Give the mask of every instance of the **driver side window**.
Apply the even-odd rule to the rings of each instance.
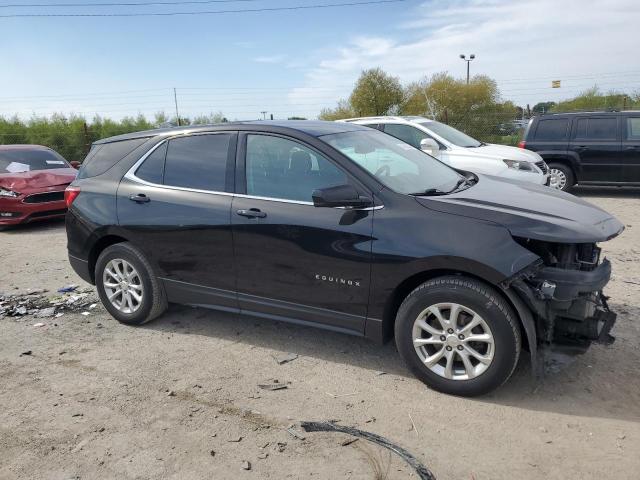
[[[247,138],[246,161],[246,178],[248,195],[278,199],[312,202],[312,192],[317,189],[347,184],[348,180],[346,174],[331,162],[311,149],[299,143],[284,138],[265,135],[249,134]]]

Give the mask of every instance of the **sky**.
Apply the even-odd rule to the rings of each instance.
[[[296,116],[315,118],[323,107],[333,107],[338,99],[347,98],[361,70],[379,66],[405,84],[444,70],[462,79],[467,69],[459,54],[476,54],[470,73],[488,75],[497,81],[503,98],[524,106],[542,101],[566,99],[596,84],[602,91],[615,90],[640,93],[640,51],[637,31],[640,24],[640,0],[581,1],[577,0],[406,0],[397,2],[289,10],[166,16],[99,17],[13,17],[28,14],[117,14],[221,11],[357,3],[367,0],[154,0],[172,5],[94,5],[109,3],[155,3],[151,0],[0,0],[0,116],[40,116],[54,113],[79,114],[91,118],[96,114],[116,119],[141,113],[151,118],[159,110],[173,116],[175,87],[181,116],[223,112],[228,119],[253,119],[272,114],[277,118]],[[561,80],[561,89],[551,89],[551,80]],[[82,5],[55,7],[58,3]]]

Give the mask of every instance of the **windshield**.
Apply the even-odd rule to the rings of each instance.
[[[58,154],[49,150],[36,150],[16,149],[14,150],[6,150],[0,151],[0,173],[16,173],[40,170],[70,168],[69,164]]]
[[[427,128],[437,135],[454,145],[467,148],[475,148],[483,145],[481,142],[448,125],[435,121],[431,121],[427,122],[420,122],[421,125]]]
[[[375,130],[369,131],[356,131],[327,135],[320,138],[344,154],[377,178],[382,183],[398,193],[411,194],[417,194],[429,191],[448,192],[455,189],[464,178],[454,170],[434,158],[391,136]]]

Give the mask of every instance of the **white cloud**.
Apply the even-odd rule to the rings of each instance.
[[[411,19],[399,24],[393,37],[376,35],[356,37],[328,54],[306,73],[305,86],[289,91],[290,104],[305,104],[310,97],[319,96],[315,86],[322,86],[322,96],[343,98],[349,94],[351,86],[363,69],[379,66],[405,83],[445,70],[460,77],[466,75],[465,66],[458,54],[477,54],[471,65],[472,74],[486,74],[497,80],[504,97],[523,105],[549,99],[565,98],[598,83],[603,90],[613,89],[640,90],[640,58],[637,47],[637,27],[640,23],[640,1],[626,0],[585,2],[580,0],[487,0],[453,1],[435,0],[422,3],[406,16]],[[563,79],[563,89],[550,90],[550,80]]]

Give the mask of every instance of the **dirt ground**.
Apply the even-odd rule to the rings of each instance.
[[[432,470],[438,479],[639,479],[640,462],[640,191],[621,189],[582,189],[576,193],[615,214],[628,228],[620,237],[603,245],[606,256],[612,260],[614,275],[607,291],[612,306],[619,314],[613,347],[598,346],[537,382],[531,378],[529,361],[525,355],[510,382],[493,394],[475,399],[456,398],[431,391],[407,373],[391,343],[381,348],[365,340],[335,333],[174,305],[161,319],[138,329],[120,325],[99,306],[85,316],[74,312],[55,319],[0,319],[0,479],[241,479],[245,478],[390,479],[416,478],[415,472],[397,456],[362,439],[343,447],[347,434],[307,433],[299,440],[286,431],[288,426],[304,420],[332,420],[382,435],[407,449]],[[84,285],[67,264],[64,222],[49,222],[0,232],[0,291],[14,293],[33,288],[47,288],[51,293],[69,282]],[[276,379],[289,388],[269,392],[256,386]],[[299,358],[279,366],[275,358],[290,352]]]

